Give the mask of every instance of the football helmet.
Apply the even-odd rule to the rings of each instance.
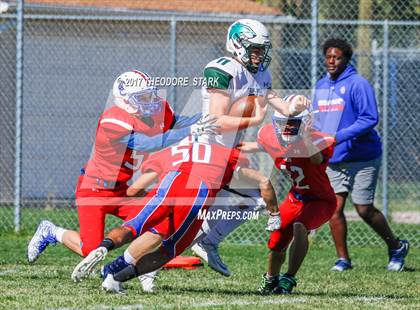
[[[272,117],[272,121],[274,130],[278,140],[280,144],[286,146],[297,141],[301,139],[304,133],[309,130],[312,125],[312,118],[310,113],[307,109],[295,116],[285,116],[276,110]],[[296,95],[292,95],[284,98],[283,100],[287,102],[293,101],[297,97]]]
[[[264,71],[269,65],[271,61],[271,57],[268,55],[271,48],[271,44],[268,31],[264,25],[258,21],[251,19],[240,19],[232,24],[228,29],[226,45],[227,51],[242,62],[251,73],[255,73],[259,70]],[[261,49],[260,58],[260,63],[258,67],[253,66],[251,62],[251,51],[255,48]]]
[[[152,80],[148,74],[140,71],[132,70],[134,71],[129,71],[122,74],[116,79],[113,85],[112,96],[113,94],[113,102],[119,107],[131,114],[140,114],[143,116],[152,116],[162,111],[163,99],[157,95],[157,88],[151,85]]]

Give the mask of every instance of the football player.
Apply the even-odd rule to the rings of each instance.
[[[206,65],[204,72],[205,84],[202,89],[203,105],[203,113],[217,116],[221,134],[215,136],[214,141],[228,147],[234,147],[242,140],[242,133],[244,129],[261,124],[265,116],[267,103],[285,115],[295,114],[305,109],[311,104],[304,96],[300,96],[292,103],[283,101],[272,89],[271,75],[268,68],[271,61],[270,53],[271,43],[268,30],[263,24],[258,21],[250,19],[242,19],[233,23],[228,30],[226,42],[226,48],[230,56],[217,58]],[[212,269],[226,276],[230,276],[230,271],[220,258],[218,251],[218,245],[225,237],[246,220],[220,220],[201,241],[192,247],[193,252],[206,261]],[[242,97],[256,95],[259,99],[255,109],[255,115],[251,117],[234,117],[229,115],[230,108],[235,101]],[[235,188],[236,191],[256,197],[255,201],[250,208],[259,209],[258,192],[251,189],[246,191]],[[233,206],[237,212],[245,212],[249,210]]]
[[[329,220],[334,212],[336,203],[335,196],[326,173],[326,169],[329,159],[333,154],[334,138],[311,129],[310,113],[306,110],[293,117],[287,117],[276,111],[272,118],[272,123],[261,128],[258,134],[257,142],[243,142],[239,149],[248,152],[262,150],[268,153],[273,159],[275,166],[289,177],[291,181],[291,187],[286,197],[279,207],[281,222],[281,227],[271,233],[268,243],[270,251],[268,259],[268,271],[264,276],[259,290],[260,294],[289,294],[297,283],[295,276],[301,265],[307,253],[308,247],[308,233],[312,230],[318,228]],[[280,269],[285,259],[286,251],[292,239],[294,243],[290,246],[288,271],[280,276]]]
[[[94,266],[104,259],[108,251],[126,241],[127,237],[134,238],[139,236],[119,258],[104,267],[102,274],[104,279],[103,286],[106,290],[120,292],[121,288],[118,282],[155,269],[160,267],[175,256],[181,254],[192,242],[201,226],[203,219],[197,217],[199,213],[206,213],[218,191],[230,181],[235,170],[242,174],[244,178],[250,177],[260,185],[261,193],[271,214],[268,225],[268,229],[273,230],[280,226],[275,193],[271,183],[264,177],[251,169],[247,168],[248,160],[240,155],[239,150],[227,148],[218,144],[209,144],[204,137],[198,137],[198,142],[189,140],[154,154],[143,164],[142,169],[143,174],[132,186],[131,191],[137,192],[141,191],[159,177],[159,182],[156,188],[144,198],[147,202],[142,202],[143,208],[121,227],[113,230],[104,241],[99,248],[90,253],[75,269],[72,275],[73,280],[78,281],[90,273]],[[116,274],[127,267],[129,268],[117,276]],[[140,262],[138,270],[133,266]],[[156,252],[152,253],[156,248],[160,249]],[[114,274],[118,279],[115,283]],[[145,255],[150,254],[148,260]],[[145,261],[140,260],[144,256]]]
[[[89,252],[97,247],[104,237],[105,215],[111,214],[124,220],[134,208],[140,209],[139,205],[130,204],[126,198],[127,183],[133,175],[133,171],[141,165],[142,158],[147,156],[148,152],[161,149],[183,139],[190,134],[200,134],[204,132],[214,132],[214,120],[208,117],[202,118],[200,114],[189,117],[175,115],[169,104],[162,98],[158,96],[156,88],[150,85],[150,76],[144,72],[134,70],[122,74],[115,80],[112,90],[112,106],[105,110],[99,118],[93,154],[81,172],[78,181],[76,191],[76,202],[80,229],[79,232],[58,227],[49,221],[42,221],[36,231],[27,248],[27,254],[29,262],[33,263],[49,244],[61,243],[74,252],[85,257]]]

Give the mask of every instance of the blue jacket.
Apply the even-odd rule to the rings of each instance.
[[[337,144],[333,156],[329,163],[333,163],[359,161],[368,161],[379,157],[382,152],[381,142],[377,133],[374,129],[378,122],[378,113],[374,91],[372,87],[368,81],[357,73],[356,69],[352,65],[348,65],[347,67],[335,81],[330,79],[328,74],[317,82],[313,104],[315,112],[315,127],[321,131],[332,134],[336,134],[336,138]]]

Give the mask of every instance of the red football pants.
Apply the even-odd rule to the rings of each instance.
[[[198,215],[206,211],[211,203],[217,191],[209,189],[205,183],[200,179],[180,171],[171,171],[162,179],[153,195],[148,196],[146,202],[141,202],[144,206],[138,214],[124,224],[127,227],[132,231],[133,235],[140,235],[147,231],[151,231],[160,234],[164,238],[163,246],[171,257],[181,254],[193,241],[201,226],[203,221]]]
[[[335,210],[336,206],[336,200],[312,200],[304,202],[295,198],[290,192],[279,207],[281,219],[281,226],[279,230],[276,230],[271,233],[268,243],[268,248],[276,251],[280,251],[286,248],[293,238],[293,224],[298,222],[303,224],[306,228],[308,230],[316,229],[325,223],[329,221]]]
[[[138,212],[142,207],[139,198],[126,197],[127,186],[125,184],[112,189],[103,188],[97,186],[93,179],[83,176],[79,177],[76,189],[76,202],[80,229],[79,229],[81,241],[81,248],[83,256],[88,255],[93,249],[97,248],[104,238],[105,220],[107,214],[113,215],[123,220],[127,220],[132,212]]]

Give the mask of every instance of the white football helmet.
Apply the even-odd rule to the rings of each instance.
[[[271,44],[267,28],[261,22],[251,19],[240,19],[232,24],[228,29],[226,45],[226,50],[236,58],[243,62],[244,64],[250,72],[255,73],[259,70],[264,71],[269,65],[271,61],[271,58],[268,54],[271,48]],[[259,67],[252,66],[250,59],[251,48],[257,48],[262,49],[261,60]]]
[[[157,88],[151,85],[152,80],[148,74],[137,70],[129,71],[122,74],[115,80],[112,91],[113,101],[117,106],[127,111],[128,113],[133,114],[139,113],[143,116],[152,116],[162,111],[163,99],[157,95]]]
[[[285,116],[276,110],[272,117],[272,121],[274,130],[278,140],[280,144],[286,146],[297,141],[301,139],[303,134],[311,128],[312,124],[312,118],[310,113],[307,109],[295,116]],[[291,95],[284,98],[283,100],[287,102],[291,102],[298,96],[294,95]]]

